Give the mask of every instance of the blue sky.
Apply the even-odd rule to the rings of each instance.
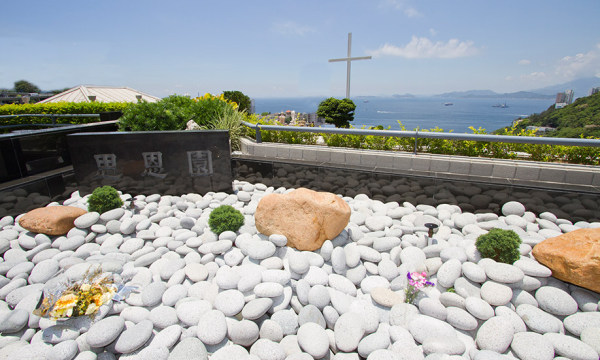
[[[600,0],[561,1],[549,0],[456,0],[389,0],[167,1],[146,0],[62,1],[32,0],[25,3],[14,1],[3,3],[0,15],[0,88],[12,88],[14,81],[25,79],[44,89],[64,88],[83,84],[127,86],[155,95],[219,93],[225,90],[240,90],[252,97],[345,96],[346,63],[329,63],[327,59],[346,57],[347,33],[353,32],[352,56],[372,55],[374,59],[352,62],[352,95],[433,94],[456,90],[489,89],[500,92],[534,89],[583,77],[600,76],[600,33],[596,29],[600,11]]]

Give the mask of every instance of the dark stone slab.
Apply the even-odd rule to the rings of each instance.
[[[232,180],[230,148],[228,131],[164,131],[160,132],[119,132],[74,134],[67,137],[76,179],[83,193],[91,191],[97,186],[110,185],[121,191],[134,195],[159,193],[163,195],[172,194],[184,194],[190,192],[202,194],[212,191],[232,192]]]

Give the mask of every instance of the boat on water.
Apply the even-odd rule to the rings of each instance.
[[[506,103],[505,101],[504,104],[499,103],[494,105],[492,105],[492,107],[501,108],[507,108],[509,107]]]
[[[444,106],[450,106],[455,105],[451,102],[448,102],[444,103]]]

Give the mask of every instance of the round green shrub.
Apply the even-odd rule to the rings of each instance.
[[[116,189],[110,186],[103,186],[95,189],[88,199],[88,212],[97,212],[101,214],[105,212],[122,206],[123,202],[120,197]]]
[[[518,260],[520,256],[519,247],[521,243],[521,240],[518,234],[511,230],[495,229],[490,230],[487,234],[480,235],[477,239],[475,244],[477,249],[484,258],[491,258],[498,262],[501,262],[511,264]]]
[[[244,217],[242,213],[231,206],[227,205],[222,205],[213,210],[210,214],[208,223],[211,230],[216,234],[220,234],[225,231],[231,231],[236,232],[244,223]]]

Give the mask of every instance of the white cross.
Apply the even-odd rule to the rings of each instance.
[[[329,58],[329,62],[337,62],[346,61],[347,63],[347,71],[346,94],[346,98],[350,98],[350,83],[351,65],[351,61],[358,60],[365,60],[372,59],[372,57],[371,56],[359,57],[351,57],[351,49],[352,33],[348,33],[348,54],[346,58],[330,59]]]

